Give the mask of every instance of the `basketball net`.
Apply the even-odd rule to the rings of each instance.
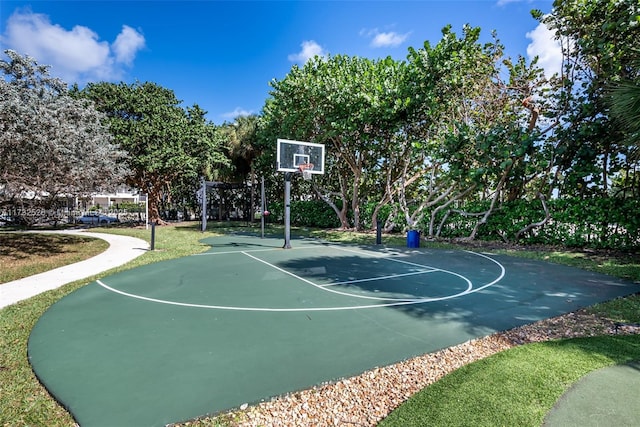
[[[311,180],[312,176],[312,171],[314,167],[315,166],[311,163],[305,163],[299,165],[298,168],[302,174],[304,180]]]

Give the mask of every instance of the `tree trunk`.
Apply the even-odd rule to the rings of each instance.
[[[338,209],[337,205],[332,201],[329,195],[325,194],[313,184],[313,188],[317,195],[334,210],[341,224],[341,229],[345,230],[349,228],[349,225],[347,217],[346,201],[342,194],[343,205],[342,209]]]
[[[467,239],[470,240],[474,240],[478,230],[480,226],[485,224],[490,216],[494,211],[496,203],[499,197],[505,182],[511,171],[513,167],[513,162],[512,165],[507,167],[503,173],[501,178],[497,186],[493,196],[491,202],[489,209],[485,212],[481,219],[476,223],[470,235]]]
[[[150,223],[154,223],[158,225],[166,225],[166,222],[161,219],[159,211],[159,207],[161,202],[161,190],[157,186],[153,186],[148,193],[148,212],[149,216],[148,221]]]
[[[538,193],[538,197],[540,198],[545,214],[545,218],[542,221],[530,224],[518,231],[515,236],[514,241],[518,241],[521,235],[535,228],[541,227],[548,222],[551,217],[549,210],[547,206],[545,197],[542,193]]]
[[[359,199],[359,186],[360,174],[356,174],[356,176],[354,176],[354,180],[351,205],[353,211],[354,223],[353,225],[355,230],[360,230],[360,207],[358,197]],[[345,216],[346,218],[346,211]]]

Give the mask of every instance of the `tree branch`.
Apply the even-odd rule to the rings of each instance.
[[[542,193],[538,192],[538,197],[541,201],[545,214],[545,218],[541,221],[534,223],[528,225],[517,232],[514,239],[516,241],[518,241],[521,235],[535,228],[541,227],[548,222],[551,217],[549,210],[546,203],[546,197]]]

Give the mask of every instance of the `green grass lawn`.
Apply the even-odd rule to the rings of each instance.
[[[0,310],[0,426],[72,426],[76,423],[69,414],[55,402],[34,375],[27,359],[27,342],[31,330],[39,318],[49,306],[69,293],[95,280],[99,276],[94,276],[44,293]],[[143,265],[188,255],[206,250],[208,246],[198,243],[200,239],[213,236],[210,232],[200,233],[194,227],[160,227],[156,230],[155,251],[149,251],[126,265],[101,274],[110,274]],[[150,231],[143,228],[102,228],[91,231],[128,235],[150,241]]]
[[[524,345],[502,352],[460,368],[414,395],[378,425],[385,426],[541,426],[545,416],[562,394],[581,377],[594,370],[607,366],[640,360],[640,335],[626,336],[605,336],[590,338],[580,338]]]
[[[384,421],[382,425],[501,425],[539,425],[542,418],[563,390],[584,374],[599,367],[640,358],[640,336],[626,337],[601,337],[524,345],[466,366],[445,377],[417,394]],[[0,310],[0,426],[74,426],[73,418],[53,400],[32,373],[27,357],[27,341],[32,327],[48,307],[67,294],[95,280],[98,276],[72,283]],[[100,275],[110,274],[143,265],[202,252],[208,249],[198,240],[230,230],[212,223],[209,231],[202,233],[195,225],[156,227],[155,251],[149,251],[126,265]],[[505,252],[511,255],[524,256],[566,264],[640,281],[640,263],[637,258],[619,257],[600,258],[568,252]],[[624,322],[640,322],[640,297],[636,296],[593,306],[593,311]],[[296,233],[343,243],[374,243],[376,235],[300,229]],[[150,231],[143,228],[107,228],[94,231],[133,236],[150,242]],[[189,426],[216,426],[234,424],[227,415],[219,418],[193,422]],[[383,243],[391,245],[405,245],[404,237],[384,236]],[[268,230],[281,235],[281,228],[275,227]],[[468,417],[473,411],[475,418],[471,422]]]
[[[107,242],[103,240],[71,235],[22,233],[0,233],[0,284],[23,278],[66,265],[81,261],[103,252],[109,246]]]

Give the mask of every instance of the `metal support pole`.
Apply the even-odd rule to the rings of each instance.
[[[381,238],[382,229],[380,220],[377,220],[376,237],[376,244],[379,245],[382,243]]]
[[[156,225],[154,221],[152,224],[151,222],[151,239],[150,250],[153,251],[155,247],[155,227]]]
[[[201,178],[201,183],[202,187],[201,188],[202,204],[201,208],[202,212],[202,227],[201,231],[203,232],[206,231],[207,223],[207,212],[206,183],[204,179],[205,178]]]
[[[285,207],[284,211],[285,231],[285,240],[283,248],[286,249],[291,249],[290,238],[290,199],[291,177],[291,172],[285,172]]]
[[[264,175],[261,180],[261,210],[260,208],[261,216],[261,238],[264,238],[265,216],[266,203],[265,202],[265,186]]]
[[[149,195],[148,190],[145,197],[145,220],[146,224],[145,229],[147,229],[148,231],[149,225],[148,206],[148,201]]]

